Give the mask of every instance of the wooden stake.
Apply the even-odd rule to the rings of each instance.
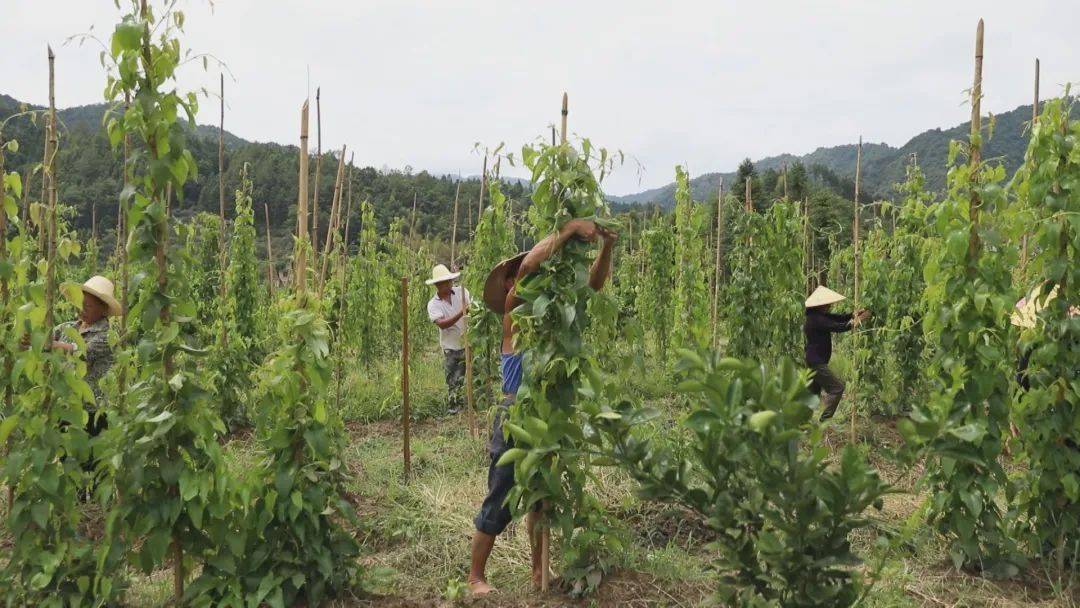
[[[306,100],[302,106],[299,160],[298,217],[298,239],[294,273],[297,291],[303,303],[306,292],[307,255],[308,227],[307,223],[308,185],[308,128],[309,106]]]
[[[408,278],[403,276],[401,280],[402,290],[402,385],[403,407],[402,414],[404,479],[407,484],[410,480],[411,468],[410,427],[411,417],[409,394],[409,368],[408,285]]]
[[[313,256],[317,254],[319,241],[319,185],[321,170],[321,162],[322,158],[321,145],[321,87],[317,87],[316,98],[317,138],[317,151],[315,172],[314,179],[314,190],[312,208],[312,236],[311,240]]]
[[[274,292],[274,260],[271,242],[271,238],[268,203],[264,202],[264,211],[265,229],[267,256],[267,265],[268,295],[272,301]]]
[[[747,213],[753,212],[752,197],[752,176],[748,175],[745,181],[745,209]]]
[[[550,586],[550,541],[551,537],[550,530],[547,523],[546,508],[546,503],[541,510],[539,523],[540,529],[541,567],[542,567],[541,578],[541,592],[545,594],[549,592]]]
[[[347,203],[348,209],[345,218],[345,231],[339,246],[339,263],[338,267],[339,289],[339,321],[336,334],[337,338],[337,371],[336,410],[341,412],[341,399],[343,390],[344,346],[344,334],[343,330],[347,313],[346,280],[346,270],[349,220],[351,219],[352,205],[352,173],[353,165],[351,156],[349,167],[349,175]]]
[[[226,249],[226,227],[224,181],[224,131],[223,127],[224,121],[224,80],[223,73],[220,73],[220,112],[218,154],[219,216],[219,254],[220,262],[219,295],[221,309],[223,313],[227,295],[227,271],[228,255]],[[223,346],[228,346],[228,325],[222,318],[220,339]]]
[[[786,162],[782,164],[782,173],[783,187],[784,197],[785,201],[789,199],[788,184],[787,177]]]
[[[456,235],[458,223],[458,218],[459,200],[461,188],[461,182],[459,179],[455,192],[453,218],[451,249],[451,272],[456,271]]]
[[[859,285],[861,260],[861,254],[859,246],[860,224],[860,213],[859,196],[861,169],[862,138],[860,135],[857,151],[854,200],[853,241],[854,284],[853,305],[856,314],[859,309]],[[857,405],[858,363],[857,358],[853,362],[853,372],[852,386],[850,432],[849,443],[854,444],[857,439],[856,433],[857,425]]]

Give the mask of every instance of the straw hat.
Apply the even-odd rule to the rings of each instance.
[[[460,276],[460,272],[456,273],[451,273],[445,265],[439,264],[432,269],[432,278],[424,282],[428,285],[433,285],[441,282],[454,280]]]
[[[507,293],[505,286],[505,279],[509,276],[515,276],[526,254],[523,252],[511,258],[501,261],[491,272],[484,283],[483,300],[489,309],[498,314],[505,314],[505,304]]]
[[[1057,297],[1059,287],[1055,285],[1053,289],[1047,296],[1040,298],[1040,288],[1036,287],[1026,298],[1022,298],[1015,306],[1016,310],[1011,315],[1010,321],[1013,326],[1028,329],[1035,327],[1038,315],[1051,301]]]
[[[85,282],[81,287],[82,291],[97,298],[103,302],[108,306],[108,314],[111,316],[120,316],[122,313],[122,308],[120,304],[114,297],[114,285],[110,280],[102,276],[94,276]]]
[[[824,286],[818,286],[815,290],[805,301],[805,308],[812,308],[835,303],[845,300],[846,297]]]

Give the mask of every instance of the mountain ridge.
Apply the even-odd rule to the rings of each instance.
[[[863,153],[860,190],[879,198],[889,198],[893,193],[895,185],[903,180],[907,163],[914,154],[927,179],[927,187],[938,192],[944,189],[949,145],[952,140],[965,140],[970,130],[970,120],[946,129],[938,127],[922,131],[897,148],[885,143],[863,143]],[[1027,142],[1026,134],[1033,107],[1029,104],[990,117],[996,123],[993,136],[985,141],[984,158],[1001,160],[1010,175],[1021,165]],[[798,155],[787,153],[765,157],[753,162],[758,173],[769,169],[780,170],[783,165],[801,162],[806,166],[821,165],[841,177],[854,178],[857,143],[821,146],[806,154]],[[674,182],[633,194],[607,197],[611,202],[623,205],[654,204],[669,207],[674,205]],[[691,179],[691,189],[695,198],[705,200],[715,196],[722,178],[727,191],[737,175],[734,170],[725,172],[706,172]]]

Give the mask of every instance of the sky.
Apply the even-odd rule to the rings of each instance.
[[[603,182],[608,194],[628,194],[672,182],[675,164],[687,165],[691,174],[733,170],[740,160],[867,140],[899,146],[925,129],[957,125],[969,116],[964,92],[972,83],[974,36],[978,18],[986,18],[983,111],[1001,112],[1032,101],[1034,58],[1042,59],[1042,98],[1061,93],[1064,83],[1080,78],[1080,44],[1076,43],[1075,23],[1080,22],[1080,2],[1061,0],[756,1],[548,0],[543,1],[277,0],[177,0],[186,17],[183,46],[226,63],[226,129],[248,140],[296,143],[299,138],[299,110],[305,98],[321,86],[323,149],[349,147],[359,165],[467,175],[479,175],[483,158],[474,145],[514,149],[550,134],[564,90],[570,95],[569,130],[601,146],[626,153],[627,162]],[[30,103],[47,104],[46,43],[57,53],[57,105],[63,107],[101,102],[105,79],[97,43],[64,43],[70,36],[90,32],[106,42],[119,15],[112,0],[7,0],[0,26],[4,62],[1,92]],[[183,67],[179,84],[184,89],[217,88],[219,67],[195,61]],[[198,122],[217,124],[217,98],[203,98]],[[503,175],[525,175],[521,170],[503,166]]]

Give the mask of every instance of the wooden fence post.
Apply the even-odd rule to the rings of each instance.
[[[411,413],[409,395],[409,356],[408,295],[408,277],[402,277],[401,281],[402,291],[402,390],[403,402],[402,419],[403,441],[403,457],[404,479],[407,484],[410,480],[411,468],[410,425]]]

